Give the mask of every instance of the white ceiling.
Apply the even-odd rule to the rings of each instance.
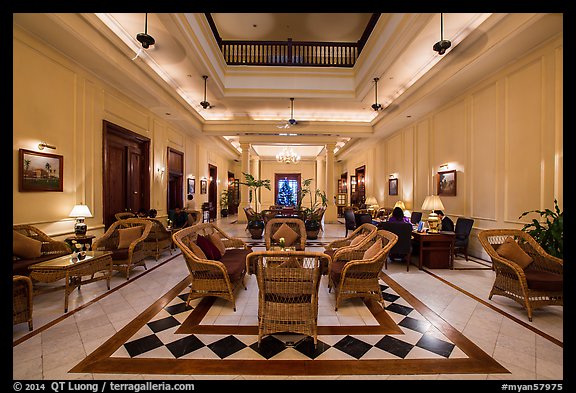
[[[354,68],[226,66],[204,14],[148,14],[147,33],[155,38],[157,44],[144,51],[135,36],[144,31],[145,13],[114,13],[110,14],[13,14],[14,24],[39,37],[123,92],[179,128],[196,136],[220,139],[229,149],[222,150],[232,158],[239,157],[238,147],[241,142],[250,143],[259,156],[272,157],[285,144],[293,145],[303,157],[315,157],[327,143],[336,143],[341,158],[383,137],[441,105],[477,81],[562,29],[562,15],[531,14],[449,13],[444,15],[444,38],[452,41],[452,47],[442,57],[431,49],[440,38],[440,14],[382,14]],[[213,18],[223,39],[283,40],[288,37],[298,40],[356,41],[364,30],[371,14],[214,14]],[[286,130],[277,127],[290,119],[290,97],[294,97],[294,117],[299,124]],[[376,101],[373,77],[379,77],[378,100],[386,109],[376,112],[369,107]],[[204,81],[201,75],[208,75],[206,98],[213,108],[203,109],[199,103],[204,100]],[[281,132],[298,135],[280,136]]]

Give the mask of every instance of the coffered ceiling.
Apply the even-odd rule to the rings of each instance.
[[[38,37],[184,132],[202,138],[209,138],[223,146],[222,152],[230,158],[239,158],[239,143],[250,143],[262,158],[273,157],[283,145],[304,146],[299,154],[312,159],[326,143],[335,144],[337,159],[343,159],[421,117],[460,94],[475,83],[562,30],[562,14],[532,14],[444,13],[444,38],[453,42],[451,47],[442,57],[431,48],[440,38],[440,14],[397,13],[381,15],[354,68],[230,66],[225,64],[205,15],[201,13],[148,13],[147,31],[157,42],[148,49],[143,49],[135,36],[145,30],[145,13],[100,13],[95,14],[13,14],[14,25]],[[241,14],[213,13],[212,17],[222,38],[238,40],[302,40],[357,41],[372,14],[319,14],[303,13],[281,14]],[[375,101],[374,77],[380,78],[377,99],[385,109],[376,112],[370,108]],[[298,124],[287,129],[281,127],[291,116],[290,97],[294,99],[293,115]],[[206,99],[212,106],[205,110],[199,103],[204,100],[204,80],[201,75],[207,75]]]

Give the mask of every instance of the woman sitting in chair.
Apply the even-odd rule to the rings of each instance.
[[[401,207],[395,207],[393,210],[392,215],[389,219],[388,222],[400,222],[411,223],[409,218],[404,216],[404,213]]]

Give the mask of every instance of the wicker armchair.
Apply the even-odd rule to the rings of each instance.
[[[516,229],[496,229],[479,231],[478,239],[491,258],[496,277],[488,299],[495,295],[505,296],[517,302],[527,310],[528,318],[532,322],[533,309],[549,305],[563,305],[563,260],[550,255],[526,232]],[[534,261],[524,269],[516,263],[499,255],[497,251],[508,237],[512,237],[518,244]]]
[[[162,222],[157,219],[153,218],[144,218],[152,223],[152,227],[147,238],[144,241],[144,248],[148,251],[149,255],[153,256],[157,261],[162,253],[163,252],[168,250],[172,256],[172,248],[173,244],[172,239],[172,233],[166,229]],[[127,220],[134,220],[134,218],[130,218],[132,219]]]
[[[187,226],[190,226],[195,225],[202,222],[203,215],[202,211],[198,210],[185,210],[188,214],[188,222]]]
[[[281,332],[299,333],[313,337],[315,347],[317,342],[318,293],[321,265],[329,262],[329,257],[320,252],[298,251],[257,251],[249,254],[246,259],[247,266],[255,266],[259,291],[258,302],[258,346],[263,337],[270,334]]]
[[[244,282],[246,271],[246,256],[252,251],[242,239],[230,237],[214,224],[207,222],[184,228],[172,235],[175,245],[181,249],[185,261],[190,273],[191,281],[190,290],[186,304],[188,306],[191,300],[207,296],[219,297],[232,302],[234,310],[236,312],[234,292],[241,285],[246,289]],[[202,258],[194,253],[192,243],[195,243],[199,234],[205,236],[217,234],[220,238],[226,250],[220,261]]]
[[[13,230],[25,236],[42,242],[41,249],[41,253],[40,257],[29,259],[23,259],[13,254],[13,274],[20,275],[29,275],[28,266],[37,263],[64,255],[70,254],[72,251],[66,242],[53,239],[42,231],[35,227],[30,225],[14,225]]]
[[[119,212],[114,215],[116,219],[117,220],[121,220],[130,218],[134,218],[138,217],[134,213],[127,211],[123,212]]]
[[[32,310],[33,310],[33,288],[31,279],[27,276],[13,275],[13,325],[25,322],[28,323],[29,332],[33,330]]]
[[[265,237],[266,249],[269,250],[274,245],[278,244],[273,237],[276,232],[284,223],[297,233],[298,237],[293,244],[296,250],[300,251],[304,251],[306,246],[307,234],[304,221],[298,218],[273,218],[268,221],[265,228],[264,239]]]
[[[336,304],[335,309],[337,312],[339,304],[342,300],[355,297],[372,298],[383,304],[383,299],[378,278],[390,250],[396,243],[398,239],[397,235],[385,230],[379,230],[368,236],[368,240],[365,240],[356,245],[340,249],[334,255],[328,269],[329,285],[328,283],[329,292],[334,287],[336,294]],[[382,240],[382,247],[377,254],[368,259],[363,259],[365,252],[378,240]]]
[[[370,223],[364,223],[353,231],[350,235],[342,239],[335,240],[324,246],[326,251],[335,251],[340,248],[350,246],[350,244],[356,237],[361,236],[371,235],[377,231],[377,227]]]
[[[149,219],[135,218],[121,220],[115,221],[102,236],[94,240],[93,246],[93,250],[104,251],[112,251],[113,269],[125,273],[128,281],[132,269],[138,266],[143,266],[146,270],[145,258],[149,256],[150,252],[146,247],[145,240],[149,237],[153,224]],[[132,228],[130,227],[140,226],[143,228],[140,236],[131,242],[127,248],[118,248],[120,237],[120,229]]]

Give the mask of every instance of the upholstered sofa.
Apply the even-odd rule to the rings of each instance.
[[[64,255],[70,254],[72,251],[64,241],[58,241],[49,237],[49,236],[34,226],[28,225],[13,225],[13,275],[29,276],[29,271],[28,267],[34,264]]]

